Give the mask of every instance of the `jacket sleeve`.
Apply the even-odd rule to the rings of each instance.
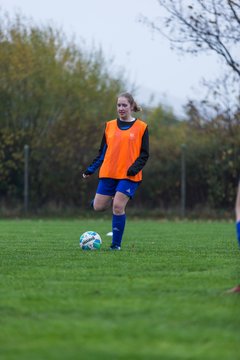
[[[149,157],[149,138],[148,127],[146,127],[145,131],[142,138],[142,142],[139,156],[135,161],[129,168],[127,172],[127,175],[130,176],[135,176],[138,172],[142,170],[146,163]]]

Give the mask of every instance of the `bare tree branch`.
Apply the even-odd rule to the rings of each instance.
[[[227,119],[239,124],[240,104],[240,16],[240,0],[156,0],[160,7],[161,18],[150,19],[142,17],[141,21],[157,32],[169,40],[172,49],[176,49],[181,53],[197,54],[207,52],[211,52],[218,56],[226,66],[226,73],[221,74],[218,80],[212,83],[205,81],[203,85],[207,91],[205,98],[199,104],[202,111],[210,111],[210,118],[214,113],[220,120],[222,114]]]
[[[240,77],[240,3],[229,0],[161,0],[157,0],[160,6],[166,13],[164,19],[151,19],[142,18],[142,21],[156,31],[161,33],[170,41],[172,46],[183,52],[194,53],[196,54],[202,52],[211,51],[220,56],[228,67]]]

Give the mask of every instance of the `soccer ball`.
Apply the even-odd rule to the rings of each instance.
[[[85,231],[80,237],[80,246],[82,249],[83,250],[99,250],[101,246],[102,242],[100,235],[96,232],[92,231]]]

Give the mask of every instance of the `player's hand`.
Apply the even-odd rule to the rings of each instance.
[[[93,174],[92,172],[87,169],[88,170],[84,171],[84,173],[82,175],[83,178],[87,178]]]

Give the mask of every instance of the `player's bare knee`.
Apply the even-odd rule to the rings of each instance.
[[[116,215],[122,215],[124,212],[124,207],[120,204],[117,203],[113,204],[113,213]]]

